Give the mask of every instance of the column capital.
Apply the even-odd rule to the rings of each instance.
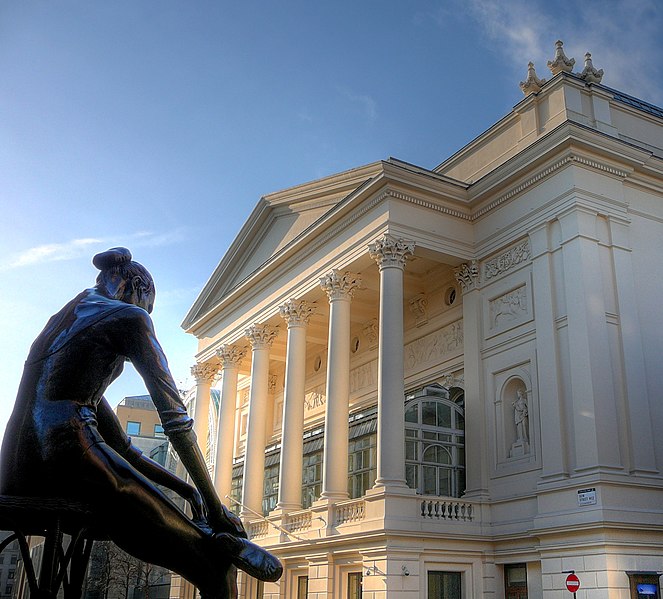
[[[270,347],[278,334],[278,331],[276,327],[266,324],[260,324],[256,323],[250,327],[245,331],[245,335],[248,339],[251,345],[253,350],[260,349],[266,349]]]
[[[480,281],[479,262],[473,259],[471,263],[464,263],[454,269],[454,275],[459,284],[461,285],[463,292],[468,291],[477,287]]]
[[[304,326],[308,324],[310,317],[316,312],[316,306],[304,300],[290,299],[280,306],[280,315],[286,322],[288,327],[297,326]]]
[[[209,383],[211,384],[218,372],[218,365],[206,362],[204,363],[197,363],[191,367],[191,374],[195,379],[197,384],[204,383]]]
[[[246,348],[235,345],[222,345],[217,351],[217,355],[223,368],[234,367],[238,367],[246,354]]]
[[[404,269],[407,258],[414,253],[415,242],[399,238],[386,234],[368,246],[370,256],[376,261],[380,269],[387,267],[396,267]]]
[[[327,294],[330,302],[337,299],[352,299],[356,289],[361,288],[362,281],[359,275],[355,273],[347,272],[342,273],[340,270],[334,269],[320,279],[320,284],[322,288]]]

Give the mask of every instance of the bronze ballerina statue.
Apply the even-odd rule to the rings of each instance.
[[[61,497],[88,503],[99,516],[101,532],[132,556],[174,570],[198,587],[204,599],[226,599],[237,597],[235,566],[264,581],[275,581],[282,575],[282,566],[274,556],[247,540],[242,522],[221,503],[214,490],[192,428],[193,423],[182,402],[150,319],[156,291],[150,272],[133,260],[127,248],[114,248],[94,256],[93,263],[100,271],[95,286],[80,293],[52,317],[34,342],[26,362],[14,409],[7,427],[0,457],[0,494],[29,497]],[[119,374],[128,359],[141,375],[160,416],[164,431],[196,486],[191,486],[148,458],[132,445],[102,393]],[[174,490],[190,504],[193,516],[189,518],[156,487],[155,483]]]

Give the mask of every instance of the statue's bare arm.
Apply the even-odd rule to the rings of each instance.
[[[123,430],[119,421],[105,398],[102,398],[97,407],[98,430],[107,444],[131,464],[137,470],[153,482],[174,491],[189,503],[191,507],[194,521],[201,524],[205,519],[205,514],[203,501],[197,489],[176,476],[156,462],[143,454],[139,449],[132,445],[130,439]]]

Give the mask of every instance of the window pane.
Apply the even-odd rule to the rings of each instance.
[[[418,489],[418,475],[417,477],[418,468],[416,465],[410,464],[406,464],[406,480],[408,487],[414,489]]]
[[[417,454],[417,450],[418,442],[414,441],[406,441],[406,460],[418,460]]]
[[[422,424],[432,426],[436,426],[437,421],[436,412],[436,402],[422,402]]]
[[[456,414],[456,428],[460,430],[464,430],[465,428],[465,419],[463,414],[457,413]]]
[[[461,599],[461,573],[457,572],[448,572],[428,571],[428,599]]]
[[[307,599],[308,587],[308,576],[298,576],[297,581],[297,599]]]
[[[437,403],[437,425],[446,428],[451,428],[451,410],[450,406],[442,403]]]
[[[452,470],[444,468],[438,468],[438,494],[441,496],[452,496],[451,481],[451,476]]]
[[[127,435],[131,436],[132,435],[140,435],[141,427],[141,423],[139,422],[129,421],[128,420],[126,429]]]
[[[361,599],[362,595],[362,574],[359,572],[353,572],[348,574],[348,584],[347,599]]]
[[[405,413],[405,421],[408,422],[419,423],[418,414],[418,404],[414,404],[414,405],[408,408]]]
[[[423,494],[430,495],[437,495],[437,468],[430,466],[423,466]]]

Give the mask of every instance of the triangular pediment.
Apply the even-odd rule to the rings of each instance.
[[[182,326],[187,328],[216,305],[218,301],[304,232],[308,230],[327,213],[351,193],[381,172],[382,163],[378,162],[296,187],[266,195],[261,199],[203,289],[198,299],[187,315]]]

